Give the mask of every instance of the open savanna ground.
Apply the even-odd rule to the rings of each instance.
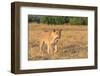
[[[88,56],[88,35],[87,26],[85,25],[70,25],[66,24],[62,25],[49,25],[43,24],[29,23],[28,28],[28,60],[42,60],[57,59],[74,59],[87,58]],[[58,44],[58,51],[56,53],[52,53],[48,54],[46,50],[46,49],[45,47],[42,53],[38,50],[40,49],[39,47],[39,43],[40,45],[39,39],[43,37],[41,36],[42,32],[51,30],[54,29],[62,29],[61,38],[62,39],[59,39],[57,46]]]

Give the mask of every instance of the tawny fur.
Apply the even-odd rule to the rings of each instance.
[[[40,51],[42,51],[43,44],[46,44],[47,46],[47,52],[50,53],[50,50],[54,50],[52,51],[57,52],[57,45],[59,38],[60,40],[61,34],[61,30],[55,29],[57,30],[53,29],[52,31],[44,32],[42,33],[40,41]]]

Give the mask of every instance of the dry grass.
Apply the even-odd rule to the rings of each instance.
[[[31,23],[29,24],[29,28],[28,35],[29,33],[28,43],[29,47],[28,45],[28,60],[40,60],[55,59],[73,59],[86,58],[88,57],[88,53],[87,38],[88,35],[87,30],[87,26],[67,25],[66,27],[66,24],[62,26],[60,25],[55,25],[49,26],[51,25],[47,26],[49,25],[39,24]],[[63,29],[61,36],[61,38],[58,43],[58,52],[54,53],[51,52],[50,54],[47,53],[46,48],[44,50],[44,52],[43,50],[41,55],[41,52],[39,50],[39,39],[37,38],[41,38],[41,33],[45,30],[50,30],[55,28],[58,29]]]

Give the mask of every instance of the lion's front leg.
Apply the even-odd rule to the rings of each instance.
[[[50,52],[50,45],[48,45],[47,49],[48,55]]]
[[[54,51],[56,54],[57,50],[57,45],[55,45],[54,47]]]
[[[42,40],[40,43],[40,52],[42,52],[43,42]]]

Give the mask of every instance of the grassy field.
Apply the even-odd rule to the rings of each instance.
[[[88,43],[87,39],[89,38],[87,38],[88,34],[87,30],[87,26],[73,25],[68,25],[66,24],[62,26],[63,25],[48,25],[50,26],[43,24],[29,23],[28,32],[28,60],[42,60],[57,59],[72,59],[87,58],[88,56],[88,48],[87,43],[88,45],[87,41]],[[41,33],[46,30],[51,30],[55,28],[58,29],[62,29],[61,38],[58,42],[58,51],[56,53],[52,53],[48,54],[46,50],[43,51],[41,55],[41,52],[39,50],[39,38],[41,38]]]

